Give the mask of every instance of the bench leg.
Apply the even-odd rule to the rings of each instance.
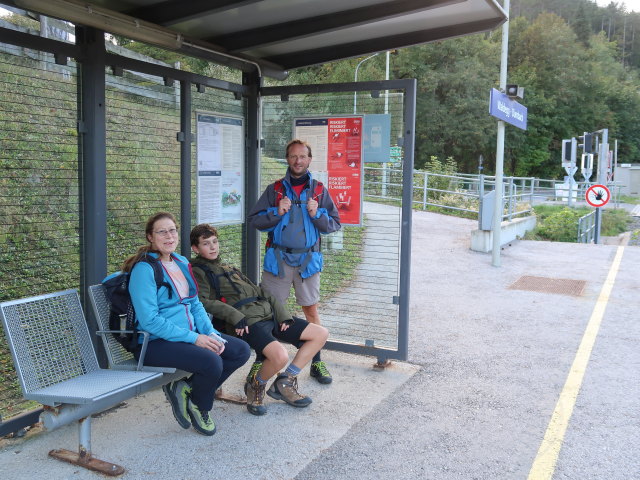
[[[91,452],[91,416],[78,420],[79,432],[79,452],[74,452],[64,449],[57,449],[49,451],[49,456],[76,465],[110,476],[117,476],[124,473],[125,469],[121,466],[92,457]]]

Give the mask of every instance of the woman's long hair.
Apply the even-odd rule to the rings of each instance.
[[[136,253],[125,260],[121,269],[124,272],[130,272],[134,265],[138,262],[150,252],[159,253],[159,252],[151,248],[151,243],[148,238],[153,234],[153,230],[154,226],[157,221],[165,218],[170,220],[178,227],[175,217],[171,213],[165,212],[158,212],[147,220],[145,228],[145,239],[148,244],[139,247]]]

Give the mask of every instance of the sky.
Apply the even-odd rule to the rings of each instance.
[[[619,5],[625,4],[627,11],[632,12],[630,11],[640,12],[640,0],[615,0],[613,1]],[[600,6],[606,6],[610,4],[611,0],[596,0],[596,3]]]

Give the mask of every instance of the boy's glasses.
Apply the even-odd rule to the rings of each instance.
[[[173,236],[177,234],[177,229],[173,228],[168,230],[163,229],[163,230],[154,231],[154,233],[164,237],[169,236]]]

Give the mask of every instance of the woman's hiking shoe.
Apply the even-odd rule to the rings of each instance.
[[[255,361],[254,361],[246,378],[246,382],[251,382],[252,380],[260,369],[262,368],[263,362]]]
[[[328,370],[324,361],[319,361],[311,364],[310,373],[311,377],[314,377],[319,383],[324,384],[328,384],[332,383],[332,377]]]
[[[244,390],[247,397],[247,409],[252,415],[261,416],[267,413],[267,411],[263,404],[265,392],[265,385],[258,382],[254,374],[251,380],[245,383]]]
[[[295,407],[306,407],[313,402],[310,397],[299,394],[297,390],[297,377],[283,374],[279,374],[266,393],[273,398],[278,400],[282,400]]]
[[[189,398],[187,408],[189,416],[190,416],[193,428],[199,433],[210,436],[216,433],[216,426],[214,422],[211,418],[208,411],[201,411]]]
[[[166,398],[171,405],[173,414],[180,426],[185,429],[188,429],[191,425],[190,417],[187,410],[187,404],[191,389],[191,388],[184,379],[181,379],[162,386],[162,389]]]

